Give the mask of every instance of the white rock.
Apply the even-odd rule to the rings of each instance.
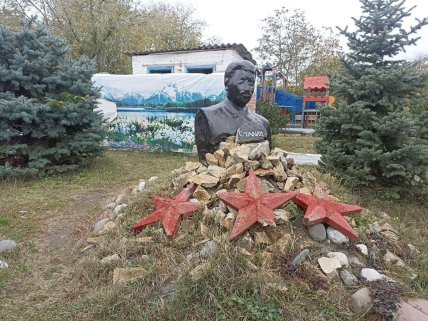
[[[118,205],[115,207],[113,212],[117,215],[121,213],[127,206],[127,204],[120,204],[122,205]]]
[[[148,274],[147,270],[141,267],[136,267],[127,269],[122,268],[118,268],[114,269],[113,274],[113,284],[124,284],[130,281],[136,280],[137,279]]]
[[[340,261],[335,258],[322,257],[318,259],[318,262],[323,272],[329,277],[331,277],[335,275],[337,269],[341,268],[342,265],[341,265]]]
[[[250,146],[246,145],[248,144],[243,144],[243,145],[236,147],[230,150],[230,154],[233,158],[235,162],[243,162],[248,161],[248,159],[250,152]]]
[[[201,204],[199,200],[195,198],[192,198],[188,201],[191,203],[197,204]]]
[[[116,227],[116,223],[115,223],[111,221],[110,221],[108,222],[107,222],[99,234],[103,234],[115,228]]]
[[[275,221],[277,225],[284,224],[288,222],[289,221],[288,216],[288,214],[286,210],[282,209],[276,209],[274,210],[275,216]]]
[[[196,185],[201,185],[202,187],[209,188],[215,187],[219,181],[219,178],[211,176],[212,175],[203,174],[199,174],[194,176],[193,176],[188,179],[188,182],[198,184]]]
[[[292,266],[296,269],[301,265],[310,253],[309,249],[305,249],[299,253],[293,260],[292,262]]]
[[[358,280],[352,273],[345,269],[344,269],[339,272],[339,273],[342,280],[345,285],[350,286],[354,286],[358,284]]]
[[[233,212],[231,212],[226,215],[226,216],[220,223],[220,225],[228,229],[232,229],[236,218]]]
[[[224,220],[227,214],[222,211],[218,208],[214,210],[214,221],[219,224]]]
[[[292,190],[294,190],[299,182],[299,178],[297,177],[288,177],[286,180],[284,188],[285,191]]]
[[[271,241],[265,232],[263,231],[259,231],[261,232],[255,232],[254,235],[254,240],[256,244],[261,245],[269,245],[273,243]]]
[[[359,290],[352,295],[352,304],[351,302],[352,307],[352,311],[357,314],[359,314],[365,311],[371,306],[372,302],[372,300],[370,296],[370,292],[369,288],[366,287]]]
[[[115,201],[117,204],[121,204],[128,198],[130,193],[131,193],[132,189],[132,187],[127,187],[129,188],[124,189],[117,197]]]
[[[334,258],[336,259],[340,262],[341,266],[341,267],[345,267],[345,268],[349,266],[348,258],[347,257],[344,253],[340,252],[330,252],[326,255],[330,258]]]
[[[398,267],[406,267],[406,265],[404,261],[399,257],[393,253],[391,251],[387,250],[384,256],[384,260],[386,264],[394,265]]]
[[[370,282],[385,279],[389,279],[388,277],[380,273],[376,270],[371,268],[363,268],[361,271],[361,276]]]
[[[118,254],[113,254],[115,255],[112,255],[105,257],[102,259],[100,261],[101,264],[109,264],[113,262],[121,260],[120,259],[120,258]]]
[[[113,210],[117,205],[117,203],[116,202],[112,202],[108,204],[104,207],[106,210]]]
[[[368,249],[366,245],[364,244],[357,244],[356,246],[363,255],[368,256]]]
[[[151,183],[159,179],[158,178],[157,176],[153,176],[149,178],[148,182]]]
[[[137,185],[138,191],[142,192],[144,190],[146,183],[143,179],[140,183],[139,181],[138,187]]]
[[[285,157],[287,154],[288,153],[283,150],[277,147],[276,146],[273,150],[272,148],[271,155],[275,155],[279,157]]]
[[[308,226],[307,228],[309,236],[315,241],[321,242],[326,240],[327,236],[326,233],[326,229],[324,225],[320,223],[321,224],[315,224],[311,226]]]
[[[381,228],[378,222],[374,222],[368,225],[368,227],[370,232],[373,233],[379,233],[381,232]]]
[[[251,160],[256,160],[263,156],[265,156],[269,155],[270,152],[269,143],[268,141],[264,141],[264,142],[257,144],[255,148],[253,148],[249,154],[248,158]]]
[[[204,244],[204,245],[198,252],[187,255],[187,261],[189,262],[193,261],[202,260],[210,256],[213,256],[218,250],[218,246],[216,242],[211,240]]]
[[[349,243],[349,238],[339,231],[329,226],[327,229],[327,236],[333,243],[338,244],[342,244]]]
[[[104,228],[107,223],[111,221],[110,220],[109,218],[104,218],[97,222],[94,227],[93,234],[98,235],[99,235]]]
[[[0,261],[0,269],[3,269],[8,268],[8,264],[5,262],[1,260]]]
[[[17,246],[16,242],[12,240],[1,240],[0,243],[0,253],[4,252],[5,251],[14,251]]]
[[[226,174],[226,169],[222,167],[214,165],[209,165],[208,167],[207,174],[211,175],[218,178],[223,178]]]
[[[408,247],[412,255],[419,255],[420,253],[420,251],[413,245],[409,243],[410,244],[407,244]]]

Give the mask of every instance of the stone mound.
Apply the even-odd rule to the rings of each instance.
[[[365,209],[362,214],[351,217],[345,217],[350,225],[359,233],[359,241],[351,242],[344,234],[331,227],[321,223],[306,228],[302,223],[304,211],[292,203],[275,210],[275,226],[255,226],[232,242],[230,246],[236,246],[244,256],[250,267],[255,270],[276,268],[282,275],[299,278],[315,289],[325,288],[335,284],[352,291],[352,308],[355,313],[360,313],[368,308],[373,302],[369,282],[395,282],[405,275],[410,279],[417,277],[408,263],[418,252],[414,246],[402,244],[397,231],[392,226],[391,218],[385,213],[375,213]],[[235,222],[237,211],[224,203],[217,197],[218,191],[244,192],[246,186],[249,170],[253,170],[266,193],[275,192],[294,191],[332,201],[339,202],[337,198],[330,194],[325,184],[317,180],[311,172],[302,170],[288,157],[286,152],[278,148],[270,150],[268,142],[241,144],[236,143],[234,137],[229,137],[214,154],[206,154],[206,163],[188,162],[171,173],[169,192],[170,197],[193,182],[197,186],[190,201],[204,205],[199,215],[195,214],[182,222],[177,237],[173,242],[179,242],[180,233],[185,233],[185,225],[192,225],[203,240],[198,242],[203,247],[187,256],[187,262],[196,261],[200,263],[190,272],[195,279],[207,265],[205,261],[218,250],[220,244],[228,238]],[[100,221],[95,225],[94,234],[101,235],[114,229],[126,213],[126,204],[116,201],[105,206],[110,213],[110,217]],[[135,196],[144,191],[146,184],[140,181],[130,194]],[[121,275],[135,275],[122,269],[115,274],[115,282],[122,283]],[[154,236],[146,235],[139,241],[142,245],[157,241]],[[152,178],[146,183],[151,184],[156,180]],[[213,233],[213,228],[221,233]]]

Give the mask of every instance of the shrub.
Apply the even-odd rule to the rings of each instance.
[[[402,20],[409,15],[409,11],[403,8],[403,3],[392,0],[361,1],[363,16],[356,20],[357,32],[348,32],[346,28],[342,33],[347,36],[350,50],[342,61],[341,75],[332,79],[331,85],[338,102],[336,111],[325,107],[322,111],[317,133],[321,138],[315,146],[322,155],[322,167],[337,177],[353,184],[361,186],[376,184],[392,187],[398,191],[410,187],[427,187],[428,151],[427,133],[428,119],[425,114],[412,114],[406,110],[407,103],[425,91],[427,86],[427,73],[418,72],[413,65],[404,61],[390,58],[400,53],[406,45],[414,44],[417,39],[410,36],[428,23],[427,19],[421,20],[408,31],[401,29]]]
[[[76,61],[67,58],[68,47],[64,41],[49,34],[43,26],[36,24],[32,19],[23,23],[21,30],[15,32],[0,24],[0,177],[15,176],[43,175],[48,173],[61,172],[83,165],[102,152],[101,141],[105,134],[102,116],[95,112],[97,93],[92,87],[91,79],[94,69],[93,61],[83,58]]]
[[[287,116],[281,115],[279,107],[275,103],[265,102],[258,102],[256,106],[256,112],[264,117],[269,121],[273,135],[279,133],[280,129],[287,126],[289,120]]]

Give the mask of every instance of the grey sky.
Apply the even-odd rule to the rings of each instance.
[[[202,0],[182,0],[177,2],[192,4],[195,7],[197,16],[203,19],[207,22],[208,26],[206,30],[206,35],[219,37],[224,43],[242,43],[251,51],[257,44],[257,40],[260,34],[261,19],[273,15],[274,9],[278,9],[284,6],[291,9],[300,9],[304,10],[307,18],[316,28],[322,26],[333,27],[337,26],[344,27],[348,25],[351,31],[354,26],[353,21],[350,17],[359,17],[361,12],[360,7],[359,0],[301,0],[295,1],[273,0],[256,1],[244,0],[216,0],[212,1]],[[428,54],[428,25],[417,34],[423,39],[420,39],[417,46],[408,47],[405,57],[412,58],[421,54]],[[414,21],[414,18],[421,18],[428,15],[428,0],[406,0],[406,7],[409,8],[414,5],[418,7],[412,11],[412,15],[409,20],[409,24]],[[347,43],[343,38],[343,45]],[[176,2],[178,1],[169,0],[169,2]]]

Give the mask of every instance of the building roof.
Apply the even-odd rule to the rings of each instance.
[[[194,48],[188,48],[169,50],[154,50],[144,51],[126,52],[125,54],[129,56],[149,55],[154,54],[172,53],[179,52],[187,52],[202,51],[223,50],[232,49],[236,51],[244,60],[248,60],[254,64],[257,62],[253,59],[252,55],[246,48],[243,44],[239,44],[233,43],[234,44],[226,43],[228,44],[207,45],[201,46]]]
[[[317,76],[315,77],[305,77],[304,82],[304,89],[310,89],[316,91],[324,91],[330,88],[329,87],[328,85],[330,81],[328,77],[329,76]]]

